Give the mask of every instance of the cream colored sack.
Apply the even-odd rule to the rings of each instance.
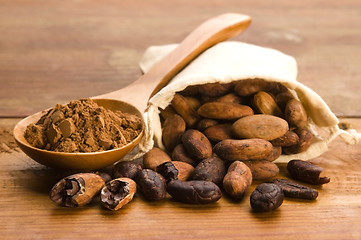
[[[307,111],[309,116],[309,128],[315,135],[314,141],[308,150],[299,154],[289,155],[281,155],[276,162],[286,162],[292,159],[300,159],[307,160],[318,156],[327,150],[328,143],[333,140],[336,136],[340,135],[345,142],[354,144],[358,142],[360,135],[354,130],[345,131],[338,128],[339,121],[319,95],[307,87],[297,81],[297,65],[295,59],[276,50],[271,49],[240,42],[229,41],[220,43],[209,49],[198,57],[172,79],[169,84],[152,97],[146,110],[144,116],[147,126],[147,130],[143,139],[139,147],[141,153],[146,152],[152,148],[155,142],[160,148],[164,148],[162,142],[160,117],[159,116],[159,109],[163,109],[169,105],[172,100],[175,93],[183,90],[188,86],[215,82],[224,83],[247,79],[260,78],[269,81],[279,82],[290,89],[298,98],[302,103]],[[167,45],[165,46],[154,46],[147,49],[140,63],[141,68],[145,73],[159,60],[176,47],[176,45]]]

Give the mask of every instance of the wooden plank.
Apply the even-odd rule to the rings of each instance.
[[[325,2],[320,0],[293,1],[281,0],[276,3],[264,0],[255,2],[250,0],[243,1],[227,0],[209,2],[205,0],[193,1],[174,1],[154,0],[138,2],[129,0],[119,1],[110,0],[100,1],[74,1],[64,2],[40,0],[29,2],[24,0],[16,1],[5,0],[0,3],[0,116],[24,116],[72,99],[94,96],[119,89],[129,84],[140,76],[138,63],[147,46],[179,42],[202,21],[225,12],[237,12],[249,14],[253,17],[253,23],[248,31],[236,39],[264,46],[276,48],[295,57],[299,64],[299,80],[313,89],[323,97],[337,115],[360,116],[361,105],[348,103],[361,101],[357,90],[361,87],[359,63],[361,59],[359,52],[361,34],[359,30],[361,2],[357,0],[351,0],[344,2],[334,0]]]
[[[361,174],[359,170],[361,155],[359,145],[346,145],[339,138],[330,144],[329,151],[313,161],[325,169],[325,175],[331,178],[331,182],[321,187],[317,187],[320,193],[317,201],[295,200],[287,199],[279,209],[273,212],[258,214],[252,213],[249,204],[249,193],[259,182],[253,183],[251,189],[242,201],[233,201],[225,196],[215,204],[203,205],[191,205],[174,202],[168,196],[166,200],[159,202],[146,202],[140,194],[136,194],[134,200],[123,208],[116,212],[112,212],[101,207],[97,198],[90,205],[79,209],[70,209],[57,206],[49,200],[49,192],[54,183],[65,175],[71,173],[48,169],[36,163],[20,152],[14,152],[10,154],[0,154],[0,226],[2,239],[17,239],[21,236],[27,239],[162,239],[361,239],[361,210],[360,206],[361,190]],[[0,119],[0,126],[10,129],[14,126],[17,119]],[[351,124],[361,132],[361,119],[340,119]],[[285,176],[285,166],[280,164],[281,176]]]

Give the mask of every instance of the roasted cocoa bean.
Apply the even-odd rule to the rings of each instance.
[[[136,179],[136,181],[143,195],[147,200],[154,201],[158,201],[164,199],[166,196],[166,183],[164,177],[158,173],[150,169],[143,169],[138,175]]]
[[[176,114],[168,117],[163,124],[162,136],[162,140],[164,145],[167,150],[171,152],[174,148],[176,145],[181,143],[181,138],[186,129],[186,124],[182,117],[180,115]]]
[[[188,129],[183,135],[182,138],[182,142],[184,147],[189,155],[193,158],[200,160],[207,158],[212,156],[212,146],[210,142],[204,134],[197,130],[192,129]]]
[[[252,173],[253,180],[267,180],[274,177],[278,175],[279,171],[279,170],[278,166],[274,163],[266,160],[261,160],[257,161],[244,161],[244,162],[250,169]]]
[[[299,128],[302,128],[307,126],[308,122],[308,116],[306,111],[301,102],[296,99],[291,99],[287,104],[285,108],[285,118],[289,123],[291,126],[295,126]]]
[[[281,188],[285,196],[285,197],[298,198],[310,200],[314,200],[316,199],[318,195],[318,191],[312,188],[293,182],[286,179],[274,179],[272,182],[277,185]]]
[[[258,111],[263,114],[267,114],[279,117],[283,117],[283,114],[281,110],[277,104],[272,96],[266,92],[262,91],[261,91],[254,95],[254,104]]]
[[[142,165],[133,161],[121,161],[114,165],[113,169],[112,170],[112,175],[113,179],[118,178],[128,178],[135,179],[135,178],[137,175],[142,169]]]
[[[178,180],[185,181],[190,179],[193,172],[194,171],[194,167],[191,165],[185,162],[179,161],[172,161],[173,165],[175,166],[178,171]]]
[[[186,203],[199,204],[203,204],[215,202],[220,199],[222,195],[221,191],[217,185],[212,182],[195,180],[191,181],[185,181],[175,180],[168,183],[167,188],[167,192],[172,196],[174,200]]]
[[[143,159],[143,164],[144,168],[146,168],[154,170],[156,169],[156,167],[165,162],[169,162],[172,160],[168,154],[159,148],[155,147],[154,146],[151,150],[144,154]]]
[[[174,161],[178,161],[185,162],[193,166],[197,165],[196,164],[196,161],[192,159],[186,151],[183,145],[184,144],[178,144],[174,149],[172,153],[172,160]]]
[[[223,161],[219,158],[215,156],[208,158],[201,161],[195,168],[192,175],[192,179],[195,180],[211,181],[218,185],[220,185],[226,173],[226,169],[224,161]]]
[[[199,85],[198,90],[200,94],[210,97],[217,97],[222,96],[226,94],[232,90],[233,86],[233,84],[231,83],[221,84],[223,83],[206,83],[208,84]]]
[[[174,165],[172,162],[166,162],[162,164],[161,163],[158,167],[157,165],[156,171],[162,175],[166,181],[167,183],[172,180],[178,180],[178,175],[179,171],[178,170]]]
[[[209,127],[203,131],[204,135],[208,138],[210,142],[214,144],[226,139],[231,139],[233,138],[232,129],[232,124],[228,123],[223,123],[225,124],[220,124],[213,126]]]
[[[115,179],[114,179],[109,182],[102,188],[100,196],[101,202],[104,207],[111,210],[117,210],[119,209],[130,202],[133,198],[133,197],[136,192],[136,184],[132,179],[128,178],[117,178]]]
[[[330,182],[330,178],[328,177],[320,177],[320,175],[323,171],[323,168],[315,165],[310,162],[296,159],[297,160],[292,160],[288,162],[287,167],[288,172],[291,177],[296,180],[302,181],[308,183],[318,185],[326,184],[326,183]]]
[[[281,118],[275,116],[262,114],[255,114],[257,115],[248,116],[241,118],[232,124],[232,128],[233,134],[238,138],[258,138],[268,140],[272,140],[280,137],[284,135],[289,129],[287,121]]]
[[[265,159],[271,155],[273,150],[272,144],[268,141],[261,139],[245,139],[241,140],[231,139],[227,139],[217,143],[214,147],[214,151],[222,160],[231,161],[239,160],[243,161],[250,160],[261,160]]]
[[[284,154],[295,154],[303,152],[307,150],[310,146],[313,140],[313,134],[307,129],[296,129],[295,132],[298,135],[299,139],[297,144],[287,147],[283,147],[283,149],[282,149]]]
[[[258,185],[254,191],[252,193],[250,197],[250,204],[254,212],[265,212],[274,210],[281,206],[283,202],[284,196],[284,195],[280,187],[275,184],[271,183],[263,183],[259,185]]]
[[[91,201],[96,194],[98,194],[105,184],[105,180],[100,176],[94,173],[79,173],[68,176],[62,179],[53,186],[50,193],[50,199],[57,204],[61,206],[70,207],[81,207],[91,202]]]
[[[219,124],[218,121],[217,121],[213,119],[203,119],[198,122],[197,129],[202,132],[209,127],[211,127],[215,125],[218,125]]]
[[[245,97],[243,96],[248,96],[256,93],[260,91],[267,91],[270,87],[269,83],[266,81],[262,79],[244,79],[246,80],[239,81],[235,84],[234,91],[240,96]]]
[[[199,115],[205,118],[215,119],[226,120],[233,120],[246,116],[253,115],[253,109],[248,106],[235,103],[215,102],[209,102],[200,106],[197,111]]]
[[[291,130],[289,130],[282,136],[271,141],[272,145],[274,146],[287,147],[292,146],[297,144],[299,140],[299,138],[297,134]]]
[[[191,128],[195,127],[199,120],[200,120],[199,116],[197,112],[182,95],[178,94],[175,94],[171,103],[176,112],[183,118],[187,126]]]
[[[252,175],[251,171],[248,166],[243,163],[239,161],[234,161],[229,167],[226,175],[224,176],[223,181],[223,187],[226,192],[231,196],[234,198],[242,198],[249,187],[252,183]]]

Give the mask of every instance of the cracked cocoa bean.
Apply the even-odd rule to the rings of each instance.
[[[158,173],[150,169],[142,169],[144,170],[140,171],[136,179],[136,181],[143,195],[147,200],[154,201],[158,201],[164,199],[166,195],[166,183],[164,177]]]
[[[105,183],[105,181],[102,177],[97,174],[93,173],[77,173],[64,178],[54,185],[50,193],[50,199],[59,205],[69,207],[81,207],[91,202],[94,196],[101,190]]]
[[[199,204],[203,204],[215,202],[221,198],[222,194],[220,189],[217,185],[212,182],[196,180],[188,181],[172,180],[174,181],[169,182],[167,186],[167,192],[172,196],[174,200],[186,203]]]
[[[195,168],[192,175],[192,179],[195,180],[200,180],[213,182],[218,185],[220,185],[226,173],[225,163],[218,157],[215,156],[208,158],[201,161]]]
[[[128,178],[135,179],[135,178],[140,171],[142,170],[142,166],[138,163],[130,161],[125,161],[121,162],[118,162],[113,168],[112,173],[113,179],[118,178]]]
[[[314,200],[316,199],[318,195],[318,191],[312,188],[293,182],[286,179],[274,179],[272,182],[280,187],[286,197],[297,198],[305,199],[310,200]]]
[[[287,167],[288,172],[293,179],[302,181],[308,183],[317,185],[321,185],[330,182],[330,178],[326,177],[320,177],[321,172],[322,174],[323,168],[315,165],[307,161],[299,160],[295,159],[288,162]]]
[[[263,183],[259,185],[258,185],[254,191],[252,193],[250,197],[250,203],[253,210],[253,211],[258,212],[265,212],[274,210],[281,206],[283,202],[284,196],[284,195],[281,189],[278,185],[271,183]]]
[[[176,180],[178,179],[178,175],[179,171],[178,170],[174,165],[172,162],[165,162],[157,167],[156,170],[159,173],[164,177],[167,183],[172,180]]]
[[[117,210],[119,209],[128,203],[132,200],[134,195],[136,192],[136,184],[132,179],[128,178],[116,178],[107,183],[102,189],[101,192],[101,197],[100,195],[102,205],[106,208],[112,210]]]

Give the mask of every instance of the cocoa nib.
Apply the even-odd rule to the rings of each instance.
[[[307,161],[299,160],[291,160],[287,165],[287,169],[290,175],[293,179],[302,181],[308,183],[317,185],[321,185],[330,182],[330,178],[326,177],[320,177],[320,175],[323,170],[324,169],[311,163]]]
[[[286,179],[275,179],[274,178],[273,183],[277,185],[281,188],[283,192],[286,197],[297,198],[311,200],[315,200],[318,196],[318,191],[312,188],[293,182]]]

